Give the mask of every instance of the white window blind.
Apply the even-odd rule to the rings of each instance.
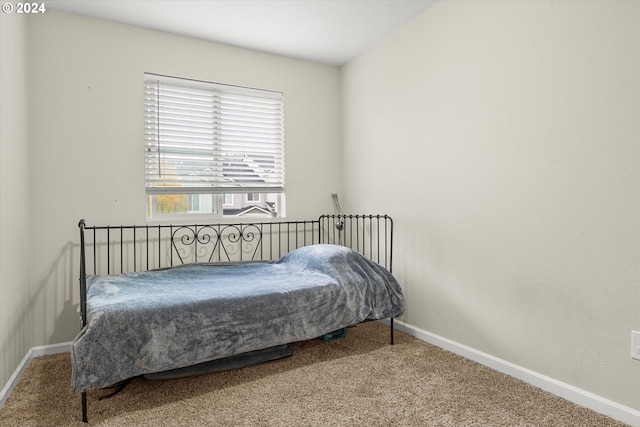
[[[179,194],[284,193],[284,140],[283,93],[175,78],[149,74],[145,74],[145,161],[146,191],[148,195]]]

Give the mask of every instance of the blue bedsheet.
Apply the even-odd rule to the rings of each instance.
[[[193,264],[160,270],[108,276],[90,276],[87,283],[87,325],[74,340],[71,349],[73,391],[82,391],[109,386],[128,378],[187,366],[241,353],[317,337],[334,330],[367,320],[395,317],[403,313],[404,301],[400,285],[387,270],[346,247],[331,245],[313,245],[297,249],[276,262],[253,262],[238,264]]]

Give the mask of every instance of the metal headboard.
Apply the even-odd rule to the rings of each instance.
[[[302,246],[321,243],[338,244],[350,247],[370,259],[391,270],[392,256],[393,222],[388,215],[340,215],[321,215],[318,220],[195,225],[87,226],[85,220],[80,220],[79,225],[81,236],[81,258],[86,274],[111,274],[149,270],[189,263],[212,262],[235,262],[279,259],[287,253]]]

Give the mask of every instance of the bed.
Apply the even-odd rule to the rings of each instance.
[[[365,321],[391,319],[391,344],[393,340],[393,319],[404,311],[404,300],[401,288],[391,272],[393,223],[390,217],[378,215],[323,215],[317,220],[306,221],[195,225],[123,226],[87,226],[84,220],[80,221],[80,301],[82,329],[71,345],[72,390],[82,393],[83,421],[87,421],[87,391],[111,386],[136,377],[163,378],[247,365],[290,355],[293,343],[323,336]]]

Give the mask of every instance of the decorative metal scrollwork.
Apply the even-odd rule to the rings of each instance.
[[[187,261],[196,262],[206,259],[210,262],[212,261],[220,240],[219,232],[214,228],[210,226],[199,227],[197,226],[182,226],[173,231],[171,238],[172,245],[182,265]]]
[[[262,232],[259,226],[255,224],[229,224],[231,225],[201,226],[181,226],[174,230],[171,237],[171,244],[181,264],[188,262],[201,262],[205,260],[209,262],[224,261],[255,260],[259,252],[262,239]]]
[[[223,251],[229,261],[233,259],[244,260],[255,260],[259,250],[262,239],[262,233],[259,227],[254,224],[236,224],[223,227],[220,234],[221,242],[220,250]]]

